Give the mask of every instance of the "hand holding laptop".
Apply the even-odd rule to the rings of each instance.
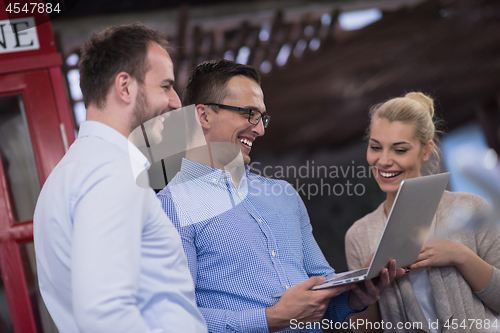
[[[316,322],[321,320],[329,304],[331,298],[351,289],[351,285],[344,285],[318,290],[311,290],[314,286],[323,284],[325,281],[325,277],[319,276],[315,276],[295,285],[283,292],[279,301],[273,306],[266,309],[266,316],[270,332],[279,331],[290,327],[290,320],[293,319],[299,322]],[[357,299],[354,304],[356,306]]]
[[[402,268],[397,268],[396,260],[390,260],[388,268],[382,269],[380,276],[369,280],[364,280],[364,283],[361,282],[357,283],[351,283],[353,294],[352,292],[349,301],[349,306],[354,310],[360,310],[367,306],[371,305],[378,301],[379,298],[385,290],[392,282],[394,280],[404,275],[406,271]],[[367,262],[367,268],[371,261]],[[360,309],[359,306],[364,304]]]
[[[442,266],[455,266],[457,263],[457,257],[462,253],[461,250],[466,246],[459,243],[444,239],[432,237],[429,237],[424,244],[416,262],[409,266],[412,269],[417,269],[422,267],[431,266],[437,267]]]
[[[414,264],[417,260],[423,245],[428,236],[433,219],[451,173],[443,173],[435,175],[407,179],[401,182],[400,187],[389,215],[384,231],[368,268],[364,268],[352,271],[326,276],[326,282],[312,287],[313,290],[317,290],[365,280],[370,280],[376,277],[395,259],[403,266]],[[280,292],[271,296],[280,297],[284,292]]]
[[[451,173],[443,173],[435,175],[407,179],[401,182],[400,187],[389,215],[384,231],[368,268],[364,268],[338,274],[333,274],[326,277],[326,283],[320,286],[316,286],[312,289],[319,289],[342,284],[356,282],[377,277],[383,268],[387,266],[390,259],[395,259],[403,266],[414,264],[417,260],[423,245],[429,234],[433,219]]]
[[[395,279],[399,278],[405,274],[405,270],[402,268],[397,268],[397,264],[395,260],[391,260],[387,268],[382,269],[379,276],[369,280],[365,280],[361,282],[329,287],[325,289],[336,288],[343,286],[349,286],[352,291],[349,298],[349,306],[352,310],[359,311],[377,302],[380,297],[383,293]]]
[[[278,331],[290,327],[290,321],[293,317],[297,322],[317,322],[322,319],[332,297],[337,296],[349,290],[354,291],[350,294],[348,304],[352,310],[359,311],[377,302],[380,296],[396,277],[397,278],[404,274],[404,270],[400,268],[396,270],[396,263],[393,259],[387,268],[382,269],[380,275],[372,280],[366,280],[362,283],[356,284],[357,283],[344,284],[317,290],[313,290],[314,287],[325,283],[325,277],[318,276],[312,277],[286,290],[281,296],[280,300],[273,306],[266,309],[266,316],[270,332]]]

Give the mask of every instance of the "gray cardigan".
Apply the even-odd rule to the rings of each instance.
[[[493,266],[493,275],[487,287],[482,291],[474,292],[455,267],[428,267],[428,271],[440,326],[443,332],[458,331],[442,327],[448,319],[458,319],[458,325],[465,319],[489,319],[492,323],[497,320],[498,329],[486,330],[474,321],[473,327],[469,329],[472,320],[467,323],[467,328],[457,328],[461,332],[500,332],[500,226],[487,227],[481,226],[453,232],[450,228],[458,211],[461,216],[469,211],[475,214],[483,213],[489,208],[487,202],[482,198],[476,195],[468,193],[454,193],[445,191],[432,224],[431,229],[431,235],[464,244],[475,252],[480,257]],[[360,268],[375,250],[377,246],[387,219],[384,213],[383,203],[376,210],[354,223],[348,231],[345,238],[347,262],[350,270]],[[421,322],[423,327],[421,331],[430,332],[425,317],[415,296],[409,277],[403,276],[392,284],[379,299],[379,303],[382,319],[386,322],[391,322],[395,325],[399,322]],[[385,332],[408,332],[412,330],[398,330],[394,328]]]

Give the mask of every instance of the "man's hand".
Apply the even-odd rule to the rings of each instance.
[[[315,286],[325,282],[325,278],[320,276],[315,276],[292,287],[285,291],[278,302],[273,306],[266,309],[266,316],[270,332],[275,332],[290,327],[290,320],[295,319],[299,322],[316,322],[321,320],[329,304],[331,298],[351,289],[352,284],[344,285],[318,290],[310,290]]]
[[[391,260],[388,268],[384,268],[378,278],[364,281],[364,285],[356,284],[352,286],[352,292],[349,298],[349,305],[352,310],[359,311],[368,306],[373,304],[378,301],[379,298],[385,290],[392,282],[395,279],[404,276],[405,270],[401,268],[396,268],[396,260]],[[375,284],[373,280],[378,280]]]

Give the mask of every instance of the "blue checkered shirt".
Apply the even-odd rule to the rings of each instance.
[[[297,192],[287,182],[262,177],[249,172],[249,166],[242,170],[242,177],[236,189],[229,172],[212,168],[183,158],[181,170],[158,195],[167,214],[179,231],[195,286],[197,303],[207,323],[210,332],[268,332],[265,309],[274,305],[279,300],[270,296],[313,276],[333,274],[334,270],[325,259],[312,234],[312,229],[306,209]],[[324,318],[335,321],[345,321],[355,312],[348,307],[348,291],[332,299]],[[290,328],[282,332],[293,332]],[[319,330],[312,330],[308,332],[322,332]]]

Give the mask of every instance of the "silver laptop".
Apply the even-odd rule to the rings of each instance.
[[[387,267],[391,259],[395,259],[398,267],[404,267],[414,263],[417,259],[424,243],[428,236],[433,219],[440,201],[449,179],[450,172],[440,174],[413,178],[402,181],[389,215],[386,225],[369,268],[360,269],[327,276],[326,282],[312,288],[319,289],[356,282],[377,277],[383,268]],[[280,297],[283,292],[271,296]]]

